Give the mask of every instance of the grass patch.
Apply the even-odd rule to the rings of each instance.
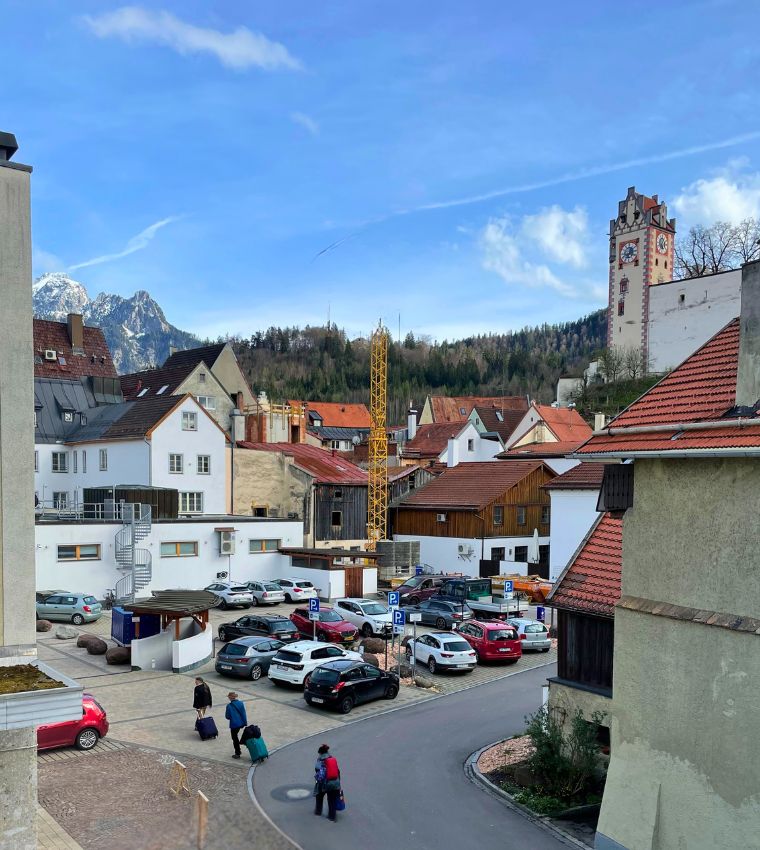
[[[11,694],[32,691],[60,688],[64,685],[48,676],[33,665],[0,666],[0,694]]]

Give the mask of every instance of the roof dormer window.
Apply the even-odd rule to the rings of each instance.
[[[74,416],[73,411],[64,411],[63,414],[63,421],[67,423],[72,423],[73,421]]]

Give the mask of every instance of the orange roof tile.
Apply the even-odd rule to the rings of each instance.
[[[403,456],[411,458],[437,458],[447,446],[450,437],[456,437],[462,429],[462,423],[449,423],[445,422],[418,426],[415,437],[404,445]]]
[[[579,443],[591,436],[592,429],[574,408],[563,408],[533,403],[534,407],[543,421],[556,437],[558,441],[567,442],[575,441]]]
[[[528,400],[522,396],[484,397],[458,397],[430,396],[431,408],[434,423],[453,423],[466,421],[475,406],[482,407],[489,407],[497,409],[528,411]]]
[[[562,457],[574,453],[581,446],[588,435],[585,437],[570,441],[535,443],[531,443],[521,446],[517,446],[499,453],[496,457],[499,459],[517,459],[523,457]]]
[[[606,513],[600,516],[559,578],[547,600],[547,604],[557,608],[608,617],[614,617],[614,608],[621,595],[622,555],[622,518]]]
[[[74,354],[69,336],[67,323],[34,318],[33,323],[33,340],[35,360],[34,373],[35,377],[58,378],[75,378],[91,376],[116,378],[117,374],[103,331],[98,327],[83,326],[83,353]],[[46,350],[55,350],[59,357],[53,361],[45,361],[44,354]]]
[[[554,479],[543,486],[544,489],[559,490],[576,490],[580,489],[595,490],[600,490],[606,464],[589,462],[590,463],[582,463],[559,475]]]
[[[371,427],[370,413],[364,404],[351,404],[311,401],[307,401],[308,411],[317,414],[322,420],[323,425],[329,427],[341,427],[363,429],[367,429]]]
[[[342,455],[303,443],[257,443],[240,440],[237,444],[240,448],[261,451],[284,454],[293,458],[297,465],[313,476],[318,483],[333,483],[367,485],[367,472],[346,459]]]

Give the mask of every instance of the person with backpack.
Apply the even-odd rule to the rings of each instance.
[[[339,801],[342,797],[339,765],[336,758],[329,754],[329,745],[323,744],[318,748],[318,756],[315,766],[315,784],[314,795],[316,799],[314,815],[318,816],[322,815],[324,797],[327,796],[328,810],[328,819],[334,822],[337,820],[337,809]]]
[[[212,707],[212,695],[209,687],[202,677],[195,677],[195,683],[193,705],[197,712],[198,719],[203,718],[207,710]]]
[[[228,695],[229,702],[225,710],[225,717],[229,722],[230,732],[235,751],[233,758],[239,759],[241,756],[241,747],[239,739],[239,732],[248,725],[246,711],[243,702],[239,700],[236,692],[230,692]]]

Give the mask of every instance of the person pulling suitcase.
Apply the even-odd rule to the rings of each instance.
[[[246,711],[243,702],[239,700],[236,692],[228,692],[228,698],[229,702],[225,710],[225,717],[229,722],[230,733],[235,752],[232,757],[238,759],[241,757],[241,748],[239,738],[240,732],[248,725]]]

